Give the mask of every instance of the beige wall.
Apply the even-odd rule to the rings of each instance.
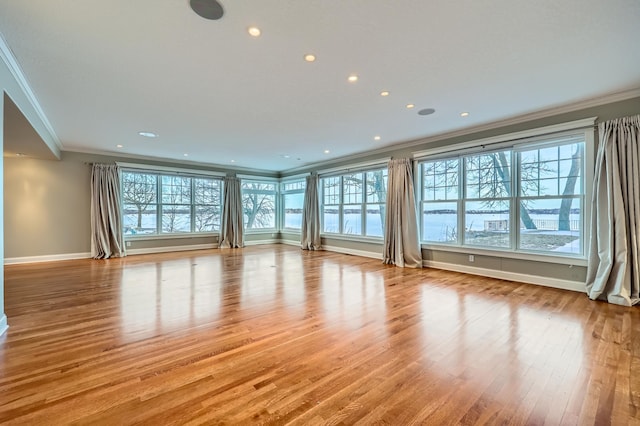
[[[4,224],[5,230],[5,258],[80,253],[88,253],[90,249],[90,167],[82,162],[39,160],[24,158],[6,158],[4,174],[5,212]]]

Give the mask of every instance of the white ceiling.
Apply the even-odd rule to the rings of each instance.
[[[203,20],[190,9],[188,0],[0,0],[0,32],[15,56],[64,150],[131,154],[279,171],[377,149],[390,145],[640,88],[640,0],[485,0],[221,0],[226,14],[218,21]],[[254,24],[263,31],[260,38],[248,36],[246,29]],[[158,139],[141,138],[138,131],[158,132]],[[426,117],[416,114],[421,108],[435,108],[435,114]],[[315,64],[303,61],[306,52],[318,56]],[[355,85],[346,81],[351,72],[361,77]],[[378,94],[385,89],[391,92],[386,98]],[[404,107],[410,102],[417,106],[412,111]],[[464,119],[459,114],[465,110],[471,114]]]

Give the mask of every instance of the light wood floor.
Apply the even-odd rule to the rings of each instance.
[[[637,308],[625,308],[588,300],[583,294],[435,270],[411,270],[382,265],[380,261],[325,252],[308,252],[280,244],[233,250],[211,250],[131,257],[105,261],[81,260],[5,267],[6,310],[11,328],[0,341],[0,423],[5,424],[249,424],[466,424],[620,425],[638,423],[640,402],[640,315]]]

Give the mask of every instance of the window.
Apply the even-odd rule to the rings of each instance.
[[[325,177],[321,179],[322,201],[321,211],[322,217],[322,228],[324,233],[365,236],[381,238],[383,235],[386,200],[387,178],[387,168],[345,174],[340,176]]]
[[[471,246],[480,248],[544,253],[555,255],[581,255],[584,251],[583,214],[585,194],[584,189],[584,164],[585,138],[579,134],[541,141],[526,141],[508,149],[460,155],[420,162],[422,242]]]
[[[150,172],[122,171],[123,225],[125,235],[150,235],[213,232],[219,230],[220,226],[221,180],[216,178],[196,177],[173,174],[159,174]]]
[[[276,229],[276,182],[252,181],[246,181],[242,180],[242,197],[244,224],[246,230]]]
[[[296,230],[300,231],[302,226],[302,215],[304,199],[304,194],[306,185],[306,181],[303,179],[282,183],[283,216],[283,223],[282,228],[288,230]]]

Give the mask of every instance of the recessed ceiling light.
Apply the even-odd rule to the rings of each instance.
[[[290,155],[285,155],[287,154],[283,155],[282,154],[282,158],[289,159],[290,157]]]
[[[462,117],[466,117],[469,116],[469,112],[464,112],[460,113],[461,118]]]
[[[419,112],[418,110],[418,114],[424,116],[433,114],[435,111],[435,109],[431,108],[427,108],[423,109],[422,108]]]
[[[188,153],[184,153],[183,155],[184,157],[188,157]]]
[[[229,162],[234,163],[235,163],[235,160],[232,160]]]
[[[406,107],[407,109],[411,109],[415,107],[415,105],[413,104],[407,104]]]
[[[119,144],[115,146],[118,148],[123,148],[123,145]]]
[[[358,76],[354,74],[353,74],[348,77],[348,81],[353,83],[357,81],[358,81]]]
[[[389,95],[391,93],[388,91],[383,91],[379,94],[384,97]]]
[[[249,27],[248,30],[247,30],[250,35],[254,37],[258,37],[261,35],[261,31],[259,28],[255,27]]]
[[[140,134],[138,135],[149,138],[155,138],[159,136],[155,133],[146,131],[141,131],[137,133]]]
[[[316,56],[312,54],[307,54],[304,56],[304,60],[308,62],[314,62],[316,60]]]
[[[324,154],[329,154],[330,152],[330,150],[324,150]]]
[[[380,136],[376,135],[375,137],[374,135],[374,140],[378,141],[382,138]]]

